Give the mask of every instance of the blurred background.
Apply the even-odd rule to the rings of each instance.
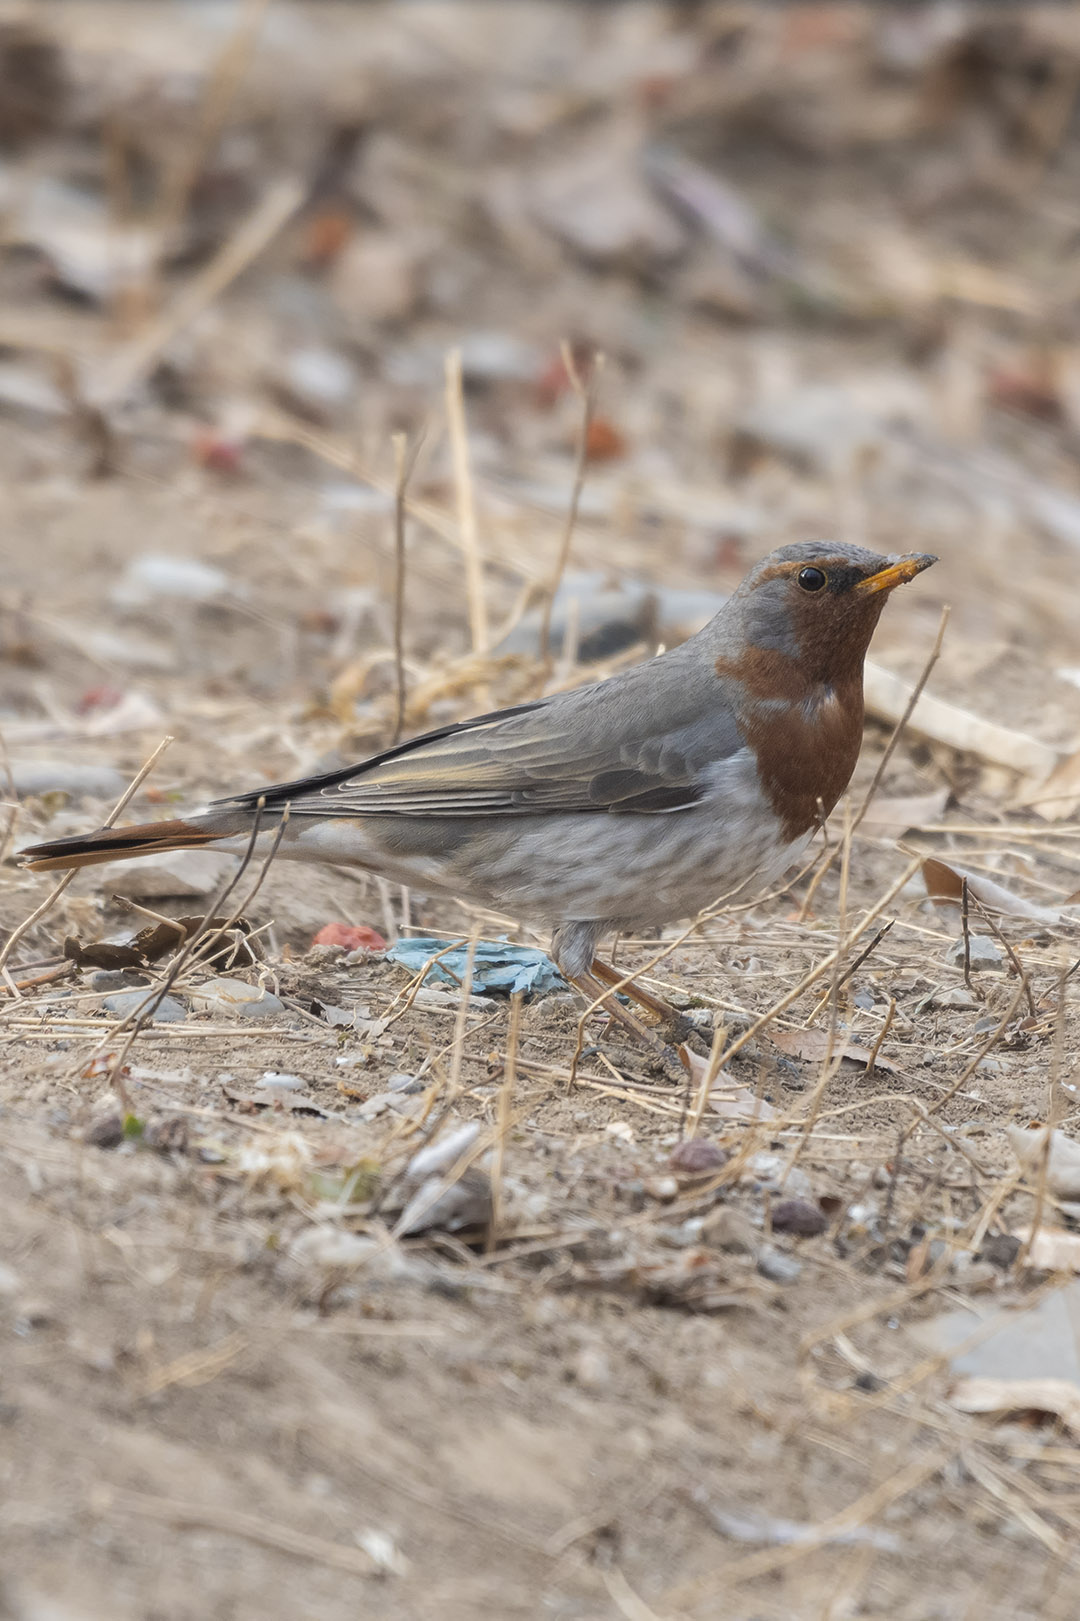
[[[943,556],[931,585],[889,609],[879,646],[902,673],[919,668],[946,598],[954,615],[937,691],[967,700],[976,684],[997,715],[1067,745],[1078,716],[1060,670],[1075,665],[1080,541],[1080,207],[1077,203],[1080,14],[1075,7],[786,5],[334,4],[55,1],[5,8],[0,23],[0,396],[5,544],[2,716],[20,746],[48,716],[127,705],[129,721],[180,728],[193,701],[217,720],[197,759],[169,766],[214,784],[246,767],[257,701],[278,707],[255,741],[269,776],[380,739],[391,705],[394,433],[406,433],[411,470],[405,637],[414,728],[534,679],[511,659],[536,649],[535,605],[558,560],[580,438],[582,403],[560,353],[583,384],[601,352],[583,486],[554,635],[591,656],[667,642],[701,622],[756,556],[790,539],[835,533],[885,551],[925,548]],[[471,509],[465,526],[445,403],[447,353],[460,349]],[[461,655],[496,649],[503,662],[466,669]]]
[[[579,1090],[566,1088],[578,1011],[553,996],[526,1009],[503,1217],[515,1250],[477,1256],[450,1234],[389,1250],[378,1202],[417,1144],[430,1076],[444,1080],[457,991],[400,1017],[403,971],[311,940],[342,919],[356,935],[517,925],[328,870],[270,871],[255,912],[280,1022],[259,1031],[181,984],[168,1028],[143,1031],[123,1111],[87,1057],[124,1004],[80,944],[132,934],[114,868],[91,868],[19,942],[34,1004],[0,1003],[17,1038],[0,1061],[4,1343],[0,1427],[0,1529],[18,1533],[0,1615],[31,1621],[267,1616],[614,1617],[1072,1617],[1078,1492],[1059,1426],[1042,1473],[1031,1414],[1005,1432],[944,1407],[908,1326],[964,1220],[978,1231],[940,1289],[1000,1295],[1017,1254],[1009,1124],[1039,1118],[1076,1033],[1057,1018],[1075,945],[1080,699],[1080,5],[576,3],[532,0],[39,0],[0,4],[0,688],[5,850],[97,824],[166,732],[176,739],[127,814],[138,817],[352,759],[408,732],[606,674],[696,630],[757,558],[781,543],[827,535],[942,562],[889,604],[871,657],[909,686],[874,685],[862,785],[951,604],[952,618],[928,691],[954,708],[911,728],[854,850],[852,905],[881,897],[903,869],[895,838],[911,829],[1006,884],[1007,927],[1036,981],[1018,1015],[998,944],[973,992],[955,908],[943,918],[916,877],[896,902],[897,928],[845,992],[855,1042],[888,1041],[876,1079],[854,1045],[810,1143],[800,1117],[824,1049],[817,987],[782,1021],[787,1054],[739,1054],[740,1099],[706,1121],[714,1169],[747,1146],[746,1085],[788,1110],[714,1210],[672,1159],[686,1107],[598,1037]],[[716,923],[661,970],[683,1006],[741,1029],[833,948],[837,869],[796,917],[790,897]],[[464,1026],[433,1131],[490,1121],[507,1043],[503,1005]],[[191,913],[215,890],[211,855],[123,892]],[[15,929],[52,886],[6,861],[0,923]],[[842,1551],[804,1536],[850,1506]],[[985,1032],[1026,1017],[984,1062]],[[399,717],[394,648],[399,607],[405,704]],[[948,1095],[948,1128],[929,1120],[922,1099]],[[727,1608],[728,1566],[750,1586]],[[404,572],[394,520],[402,468]],[[783,1141],[802,1161],[777,1180]]]

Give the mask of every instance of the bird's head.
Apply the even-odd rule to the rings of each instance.
[[[910,580],[938,560],[927,553],[887,557],[844,542],[798,542],[775,550],[753,568],[730,599],[729,608],[737,624],[744,658],[765,672],[771,670],[778,685],[789,685],[797,670],[803,686],[836,686],[858,674],[888,594],[897,586]]]

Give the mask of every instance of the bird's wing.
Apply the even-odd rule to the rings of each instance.
[[[421,736],[354,767],[248,794],[228,803],[254,806],[262,796],[269,810],[288,802],[292,816],[393,815],[462,816],[578,811],[657,813],[683,809],[699,802],[709,788],[709,769],[744,746],[733,716],[711,683],[711,711],[704,714],[694,682],[679,682],[669,670],[656,682],[662,658],[603,684],[484,716]],[[647,669],[654,676],[650,683],[639,680]]]

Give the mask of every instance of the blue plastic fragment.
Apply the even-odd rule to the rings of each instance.
[[[541,950],[511,944],[504,940],[477,942],[473,963],[472,986],[474,992],[531,995],[566,988],[566,983],[549,956]],[[400,964],[413,974],[419,973],[427,961],[452,943],[447,940],[428,937],[400,938],[386,954],[387,959]],[[430,967],[424,983],[461,984],[465,974],[469,950],[468,941],[461,941]]]

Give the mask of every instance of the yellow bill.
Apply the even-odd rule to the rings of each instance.
[[[874,593],[888,591],[901,584],[909,581],[924,570],[934,564],[938,559],[930,554],[911,554],[900,559],[857,583],[853,590],[862,593]]]

